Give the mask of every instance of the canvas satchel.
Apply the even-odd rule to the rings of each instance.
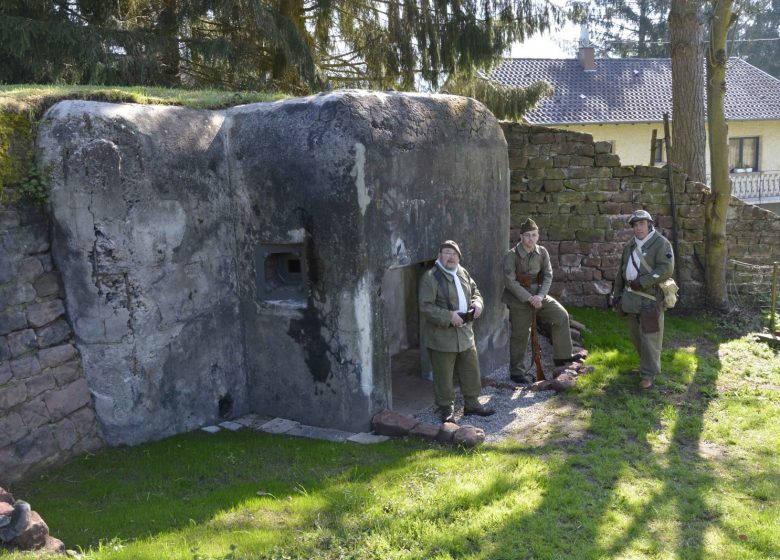
[[[665,309],[671,309],[676,305],[678,298],[677,294],[680,289],[673,278],[670,278],[658,284],[658,286],[663,295],[663,304]],[[652,271],[643,256],[640,253],[640,260],[641,264],[648,272]]]

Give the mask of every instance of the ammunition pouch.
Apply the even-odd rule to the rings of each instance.
[[[540,271],[537,275],[523,274],[517,274],[516,279],[521,286],[527,289],[529,289],[533,283],[540,284],[542,279],[542,272]]]

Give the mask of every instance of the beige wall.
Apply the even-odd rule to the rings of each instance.
[[[619,153],[622,165],[648,165],[650,157],[650,144],[653,129],[657,130],[657,138],[663,138],[663,123],[619,124],[604,124],[560,125],[555,128],[592,134],[594,141],[613,141],[613,153]],[[759,136],[759,165],[761,171],[780,170],[780,121],[733,121],[729,123],[729,137]],[[709,152],[707,148],[707,172],[709,175]]]

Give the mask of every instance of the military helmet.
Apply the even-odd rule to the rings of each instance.
[[[629,225],[633,225],[634,222],[640,220],[646,220],[652,225],[654,224],[653,220],[650,214],[645,210],[641,209],[633,212],[630,216],[628,220]]]

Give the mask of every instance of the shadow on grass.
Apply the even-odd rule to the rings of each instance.
[[[114,538],[127,541],[149,537],[155,546],[178,547],[177,558],[188,558],[186,545],[219,538],[255,555],[251,558],[467,558],[474,559],[664,557],[703,559],[714,553],[707,532],[716,528],[728,545],[755,557],[780,557],[780,550],[771,542],[748,538],[731,527],[714,495],[718,492],[717,451],[701,441],[705,413],[718,392],[716,385],[722,364],[710,347],[705,352],[671,324],[666,339],[686,341],[664,351],[664,371],[670,371],[653,391],[640,393],[635,380],[614,371],[635,358],[621,324],[612,317],[595,316],[601,322],[598,343],[588,346],[599,351],[602,361],[576,392],[559,398],[590,412],[583,437],[545,441],[538,445],[510,443],[467,451],[437,448],[413,441],[396,441],[369,447],[292,439],[246,431],[213,435],[197,432],[133,448],[107,450],[27,482],[13,492],[31,502],[69,547],[89,547]],[[757,498],[771,499],[775,491],[761,487],[779,478],[777,473],[756,475]],[[740,485],[750,486],[750,473],[743,474]],[[156,557],[152,553],[137,552],[136,558]]]

